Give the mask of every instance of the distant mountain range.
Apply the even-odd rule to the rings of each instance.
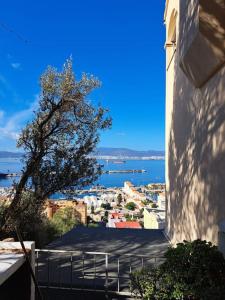
[[[23,156],[23,153],[15,152],[4,151],[0,151],[0,158],[19,158]]]
[[[151,150],[143,151],[133,150],[125,148],[116,148],[100,147],[102,148],[98,148],[95,155],[98,157],[105,157],[109,156],[121,158],[141,158],[146,157],[150,158],[157,157],[164,158],[165,154],[165,152],[163,151]]]
[[[100,157],[105,157],[132,158],[141,158],[145,157],[149,158],[156,157],[162,158],[166,155],[164,151],[151,150],[143,151],[133,150],[125,148],[117,148],[101,147],[96,149],[98,150],[96,151],[95,156]],[[18,158],[22,157],[23,153],[16,152],[0,151],[0,158]]]

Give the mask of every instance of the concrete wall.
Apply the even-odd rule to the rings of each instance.
[[[166,80],[166,185],[167,209],[167,221],[166,231],[172,243],[199,238],[218,244],[219,229],[225,218],[225,69],[224,65],[225,57],[225,16],[224,1],[216,0],[185,0],[179,1],[171,0],[166,2],[165,21],[167,29],[167,44],[170,45],[169,34],[170,30],[171,18],[175,19],[176,26],[176,51],[169,67],[167,61]],[[167,45],[166,50],[168,56],[169,50]]]
[[[19,242],[8,242],[0,241],[0,300],[14,300],[18,299],[29,300],[35,300],[35,290],[34,283],[31,277],[29,269]],[[25,247],[29,256],[32,269],[35,273],[35,242],[24,242]]]
[[[144,211],[143,216],[144,214],[144,228],[147,229],[164,229],[165,227],[165,220],[160,219],[157,213],[157,209],[156,211],[148,211],[145,207]],[[163,213],[163,217],[165,218],[165,216]]]

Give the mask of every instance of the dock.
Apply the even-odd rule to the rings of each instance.
[[[135,170],[109,170],[103,171],[103,174],[119,174],[126,173],[124,174],[129,173],[146,173],[146,170],[137,170],[133,169]]]

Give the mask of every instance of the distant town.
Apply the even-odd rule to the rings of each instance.
[[[122,229],[122,228],[141,229],[164,229],[165,225],[165,185],[160,183],[148,184],[144,186],[134,186],[130,181],[125,181],[123,187],[106,188],[99,185],[86,190],[77,190],[72,198],[62,197],[59,199],[46,199],[44,207],[44,212],[50,220],[58,210],[68,207],[73,207],[74,217],[78,220],[81,225],[92,227],[104,227]],[[0,188],[0,202],[8,202],[13,196],[13,189],[11,188]]]

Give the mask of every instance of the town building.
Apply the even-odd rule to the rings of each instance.
[[[109,212],[108,216],[108,220],[107,227],[112,228],[116,228],[116,223],[121,222],[125,222],[126,220],[126,219],[123,213],[114,211],[110,212]]]
[[[124,186],[123,190],[125,194],[131,198],[135,199],[139,201],[145,201],[146,199],[146,197],[144,193],[138,191],[132,183],[128,181],[126,181],[125,183],[124,181]]]
[[[164,210],[166,209],[166,201],[165,192],[162,192],[158,194],[157,199],[157,204],[159,209]]]
[[[86,225],[87,223],[87,206],[83,201],[65,200],[56,200],[58,201],[52,200],[47,200],[45,204],[45,209],[44,211],[50,220],[59,209],[63,209],[67,207],[72,207],[73,209],[74,218],[75,218],[82,224]]]
[[[224,182],[225,176],[225,2],[221,0],[200,0],[196,1],[182,0],[167,0],[165,9],[166,41],[165,45],[166,57],[166,196],[167,202],[166,233],[173,244],[185,240],[205,239],[221,246],[225,244],[225,186]]]
[[[142,229],[141,224],[140,226],[139,222],[135,221],[127,221],[123,222],[119,222],[115,223],[115,228],[120,229]]]
[[[144,228],[147,229],[165,229],[165,210],[157,209],[144,208]]]

